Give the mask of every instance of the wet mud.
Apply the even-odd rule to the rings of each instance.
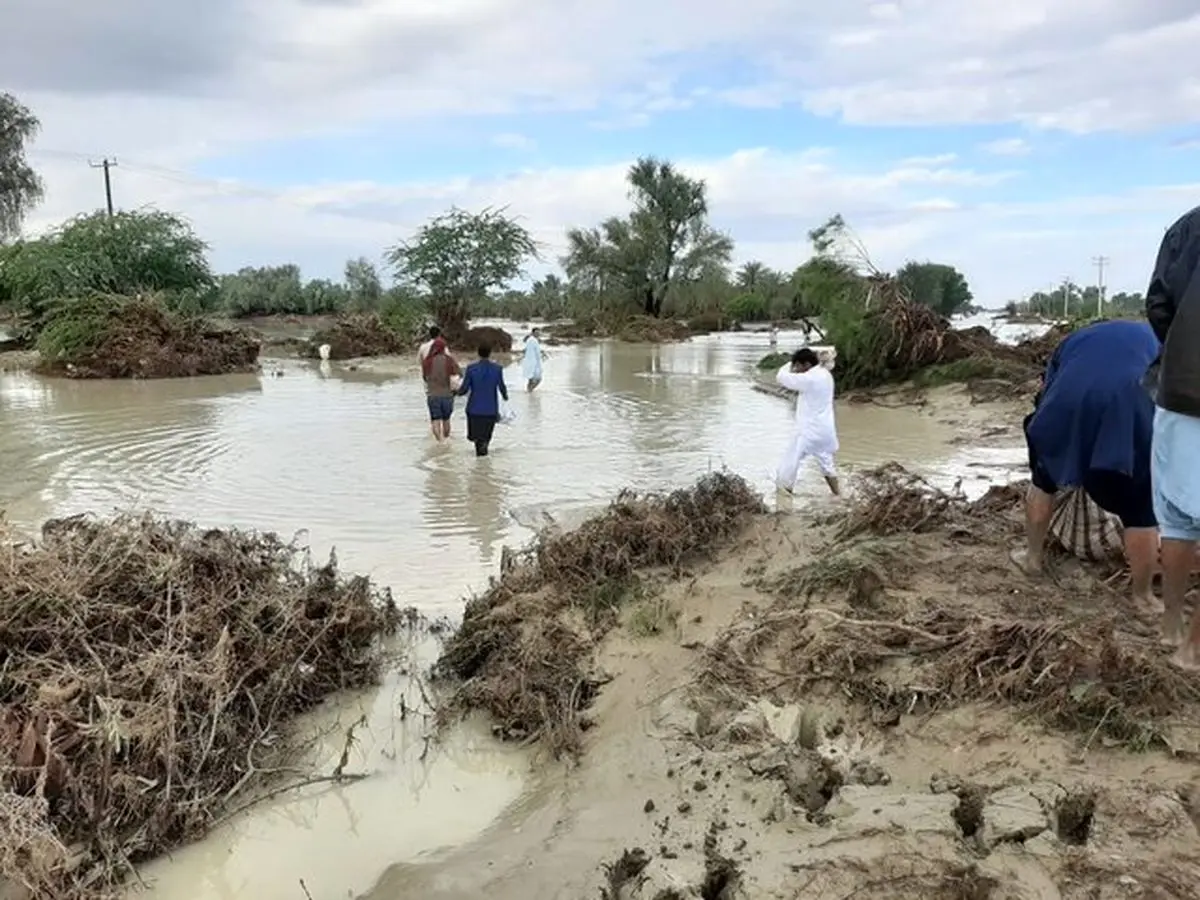
[[[590,705],[579,765],[549,776],[558,786],[540,807],[438,862],[388,873],[367,897],[378,900],[414,897],[719,897],[1050,898],[1188,897],[1200,873],[1200,844],[1194,822],[1195,728],[1200,712],[1200,680],[1171,666],[1150,619],[1127,603],[1121,571],[1057,554],[1050,577],[1034,581],[1013,570],[1006,553],[1020,538],[1019,489],[996,490],[976,501],[947,495],[893,467],[867,480],[844,510],[824,515],[764,516],[718,556],[661,588],[655,602],[670,611],[658,629],[644,628],[647,597],[633,599],[595,650],[595,666],[609,679]],[[510,862],[533,857],[536,868]]]

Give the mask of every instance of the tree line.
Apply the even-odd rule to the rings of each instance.
[[[0,94],[0,305],[35,322],[49,305],[98,293],[122,294],[155,291],[180,310],[233,317],[375,312],[390,316],[397,324],[430,315],[450,329],[464,324],[470,317],[569,318],[584,322],[633,315],[707,320],[712,326],[818,316],[828,307],[830,285],[852,269],[861,274],[866,257],[839,215],[811,234],[811,258],[790,270],[777,270],[753,260],[732,271],[734,240],[710,224],[707,185],[663,159],[641,157],[628,171],[630,210],[589,228],[571,228],[566,235],[567,251],[559,260],[563,275],[548,274],[523,291],[511,288],[544,253],[519,218],[505,209],[464,210],[453,207],[383,253],[383,268],[362,257],[347,262],[341,280],[303,278],[298,264],[251,267],[223,275],[212,272],[207,246],[186,220],[172,213],[150,209],[81,215],[40,237],[20,239],[21,222],[42,198],[42,182],[25,157],[25,148],[38,131],[38,119],[11,95]],[[951,265],[913,260],[894,273],[895,281],[916,301],[947,317],[970,309],[973,296],[965,276]]]
[[[1035,292],[1024,300],[1009,302],[1004,311],[1011,317],[1050,318],[1076,319],[1099,316],[1120,317],[1140,315],[1144,313],[1145,301],[1144,294],[1138,293],[1120,292],[1102,297],[1098,286],[1081,286],[1067,280],[1056,290]]]

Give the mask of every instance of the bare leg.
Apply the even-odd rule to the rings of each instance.
[[[442,420],[442,437],[445,439],[449,439],[451,434],[451,423],[449,419]]]
[[[432,420],[431,425],[431,430],[434,437],[439,443],[442,439],[443,435],[441,420]]]
[[[1163,642],[1170,645],[1179,645],[1183,638],[1183,618],[1185,594],[1189,585],[1192,565],[1195,555],[1195,542],[1164,538],[1161,543],[1163,597],[1164,609],[1162,621]],[[1200,639],[1200,617],[1194,616],[1188,644],[1192,645]],[[1186,646],[1181,654],[1189,652],[1194,657],[1196,648],[1192,646],[1190,652]]]
[[[1159,611],[1153,593],[1152,584],[1158,556],[1158,528],[1126,528],[1124,534],[1125,555],[1131,570],[1132,597],[1135,607],[1152,614]]]
[[[1026,546],[1023,559],[1018,555],[1015,559],[1027,573],[1033,574],[1040,573],[1044,567],[1044,547],[1053,511],[1053,496],[1031,485],[1027,493],[1025,508],[1026,516]]]

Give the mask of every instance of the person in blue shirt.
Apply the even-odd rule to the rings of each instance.
[[[1142,381],[1160,349],[1152,328],[1145,323],[1115,320],[1090,325],[1067,336],[1057,347],[1048,364],[1034,410],[1024,421],[1032,483],[1026,501],[1027,547],[1014,557],[1030,573],[1042,570],[1044,544],[1058,489],[1082,488],[1100,508],[1118,517],[1123,525],[1126,556],[1131,569],[1133,600],[1148,612],[1157,609],[1152,594],[1152,578],[1157,561],[1158,531],[1151,486],[1151,438],[1155,413],[1153,402]]]
[[[500,417],[500,397],[507,401],[509,397],[501,366],[490,359],[491,347],[484,343],[478,349],[478,360],[468,365],[457,393],[461,396],[469,395],[465,412],[467,420],[467,438],[475,445],[476,457],[487,456],[495,427]]]

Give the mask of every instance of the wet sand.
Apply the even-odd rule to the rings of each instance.
[[[363,900],[442,900],[606,897],[612,900],[656,900],[663,897],[782,898],[1056,898],[1191,897],[1200,874],[1194,707],[1181,707],[1164,732],[1176,755],[1105,727],[1057,727],[1026,708],[988,702],[937,702],[939,685],[906,681],[904,652],[881,676],[913,693],[910,705],[871,702],[838,679],[808,678],[806,641],[833,640],[848,655],[905,617],[932,611],[1003,617],[1072,615],[1082,629],[1098,604],[1115,609],[1125,646],[1154,659],[1153,622],[1140,620],[1117,587],[1106,587],[1090,568],[1062,560],[1054,582],[1033,583],[1014,575],[1002,551],[1021,525],[1010,508],[998,532],[971,545],[940,531],[895,538],[906,562],[883,569],[878,592],[835,586],[806,598],[780,586],[830,553],[831,530],[802,514],[765,516],[730,551],[663,590],[680,623],[660,636],[635,637],[629,616],[598,648],[597,663],[611,678],[594,707],[580,765],[547,769],[534,801],[512,810],[482,838],[429,864],[394,866]],[[612,866],[624,857],[638,877],[614,879]],[[865,667],[854,690],[869,683]]]

